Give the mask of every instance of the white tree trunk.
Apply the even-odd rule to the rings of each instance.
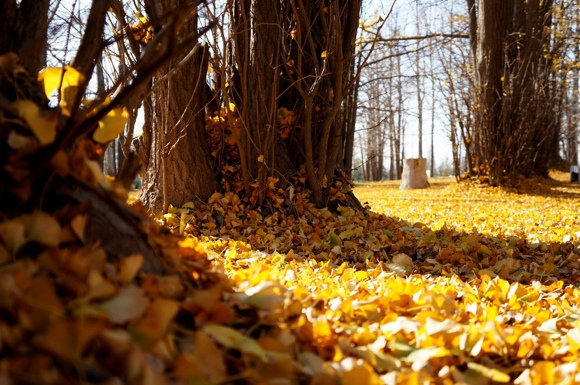
[[[402,181],[400,189],[426,188],[430,186],[428,181],[427,172],[427,163],[425,158],[420,158],[416,159],[405,159],[404,164],[402,176]]]

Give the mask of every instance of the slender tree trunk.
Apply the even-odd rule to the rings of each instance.
[[[397,88],[397,94],[398,98],[397,103],[397,108],[398,112],[397,119],[397,136],[395,148],[396,148],[397,175],[397,179],[400,179],[402,177],[403,165],[403,161],[405,157],[404,150],[404,138],[403,105],[403,84],[401,66],[400,54],[397,58],[397,73],[398,77]]]
[[[436,102],[435,87],[435,83],[434,78],[432,78],[431,85],[432,89],[431,96],[432,105],[431,106],[431,121],[430,144],[430,173],[431,177],[435,176],[435,167],[434,146],[435,116]],[[431,71],[435,73],[435,69],[433,63],[433,52],[430,56],[430,63]]]
[[[350,177],[352,173],[352,167],[354,144],[358,105],[358,98],[360,86],[360,77],[358,77],[349,92],[347,100],[343,107],[342,134],[341,147],[339,154],[340,163],[348,176]],[[349,73],[349,78],[353,78],[358,68],[360,67],[362,58],[362,52],[360,54],[353,58],[351,67]]]
[[[580,120],[579,91],[579,78],[580,70],[576,67],[571,70],[572,82],[572,86],[571,97],[568,104],[569,104],[567,116],[566,133],[566,138],[567,160],[572,164],[578,165],[578,125]],[[574,63],[580,63],[580,41],[575,43],[574,52]]]
[[[417,117],[418,127],[418,157],[423,159],[423,102],[422,79],[420,66],[419,39],[416,44],[417,51],[415,57],[415,76],[417,96],[417,103],[418,113]],[[419,0],[416,0],[416,31],[418,36],[420,33],[419,10]]]

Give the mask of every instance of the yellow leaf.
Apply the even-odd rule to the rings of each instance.
[[[506,383],[512,381],[509,375],[496,369],[486,367],[486,366],[478,364],[474,362],[468,362],[467,365],[469,369],[473,370],[489,379],[490,380],[496,382]]]
[[[264,161],[264,155],[259,155],[257,159],[257,160],[259,163],[263,163]]]
[[[84,233],[86,225],[87,219],[88,219],[87,215],[77,215],[71,220],[70,225],[72,229],[75,234],[80,240],[84,242]]]
[[[351,229],[352,230],[346,230],[340,233],[339,236],[342,239],[347,239],[352,237],[357,234],[356,233],[355,230]]]
[[[53,142],[56,136],[56,127],[58,120],[57,114],[53,113],[41,113],[39,107],[33,102],[29,100],[17,100],[8,106],[15,111],[26,123],[36,136],[42,146],[44,146]]]
[[[179,309],[179,303],[173,300],[161,298],[157,298],[147,306],[142,316],[130,331],[134,338],[144,346],[151,346],[163,338],[167,330],[169,324],[177,313]]]
[[[485,255],[491,256],[492,254],[490,249],[485,245],[480,245],[479,252]]]
[[[263,310],[273,310],[281,308],[284,303],[284,298],[279,287],[270,282],[264,281],[256,286],[246,290],[245,294],[247,297],[242,299],[242,302]]]
[[[341,366],[346,369],[340,376],[342,385],[367,385],[378,384],[380,383],[372,367],[368,363],[363,360],[354,361],[355,358],[349,357],[341,362]]]
[[[175,275],[173,276],[161,276],[157,278],[158,287],[161,295],[167,298],[172,298],[174,299],[180,296],[184,292],[184,287],[181,278]]]
[[[549,385],[556,384],[555,379],[555,363],[550,361],[539,361],[531,368],[530,372],[534,385]]]
[[[134,285],[121,288],[116,296],[109,300],[101,304],[101,307],[107,311],[111,321],[115,323],[121,324],[141,316],[148,305],[149,301],[145,295],[142,289]]]
[[[213,383],[222,383],[226,377],[227,373],[227,370],[221,350],[220,350],[209,336],[201,331],[197,331],[195,335],[195,348],[193,352],[194,355],[202,373]]]
[[[99,127],[94,131],[93,138],[96,142],[105,143],[112,141],[123,132],[126,123],[128,119],[128,113],[125,108],[114,108],[102,119],[99,122]]]
[[[63,68],[49,67],[45,68],[39,73],[38,80],[43,84],[46,95],[48,97],[61,85],[61,92],[68,87],[77,87],[85,82],[85,77],[74,68],[69,66],[65,66],[63,76]],[[62,79],[62,86],[61,84]]]
[[[50,67],[46,68],[39,73],[38,80],[43,84],[45,92],[48,98],[60,85],[60,99],[59,104],[62,109],[63,115],[70,116],[70,104],[77,100],[80,85],[84,84],[86,80],[84,76],[72,67],[66,66],[64,69],[60,68]]]
[[[75,320],[59,319],[52,322],[46,331],[35,338],[34,343],[38,346],[53,353],[63,359],[73,362],[80,360],[87,344],[100,332],[104,329],[104,324],[102,321],[92,320],[85,318],[80,318]]]
[[[429,336],[441,333],[450,333],[448,334],[460,333],[463,331],[462,327],[455,321],[451,319],[446,319],[442,321],[439,321],[430,317],[426,319],[425,330]]]
[[[234,329],[224,326],[216,324],[208,324],[202,330],[209,335],[226,348],[236,349],[244,353],[253,355],[259,358],[263,361],[266,361],[266,356],[265,352],[255,340],[242,334]]]
[[[58,221],[53,216],[41,211],[36,211],[29,215],[21,216],[26,227],[26,235],[27,240],[39,243],[48,246],[56,246],[60,243],[61,227]]]
[[[321,54],[321,56],[320,54],[321,58],[325,58],[327,54],[325,49]]]
[[[332,231],[330,231],[329,235],[330,241],[330,245],[335,246],[342,246],[342,241],[340,237]]]
[[[14,219],[0,223],[0,237],[9,250],[15,255],[21,247],[26,243],[25,232],[25,227],[24,222],[19,218]]]
[[[144,259],[143,255],[139,254],[135,254],[121,259],[118,266],[119,268],[118,274],[118,278],[121,283],[129,283],[132,281],[143,265]]]
[[[86,295],[86,300],[93,299],[97,300],[102,299],[106,299],[112,297],[116,292],[116,286],[108,280],[104,279],[100,272],[93,269],[91,269],[87,278],[87,282],[89,286],[89,291]]]

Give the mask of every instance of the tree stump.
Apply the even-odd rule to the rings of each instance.
[[[407,189],[426,188],[430,186],[427,175],[427,163],[425,158],[417,158],[415,159],[405,159],[404,161],[402,177],[402,182],[399,189]]]

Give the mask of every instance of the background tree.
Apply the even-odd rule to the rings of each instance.
[[[493,185],[505,184],[504,177],[512,178],[516,175],[536,175],[547,176],[552,161],[557,153],[561,119],[562,83],[557,80],[557,70],[554,64],[561,55],[560,45],[553,39],[549,32],[553,26],[553,1],[503,1],[495,0],[475,2],[468,1],[471,24],[472,51],[476,70],[477,101],[481,108],[476,108],[476,125],[478,132],[475,137],[476,163],[485,166]]]

